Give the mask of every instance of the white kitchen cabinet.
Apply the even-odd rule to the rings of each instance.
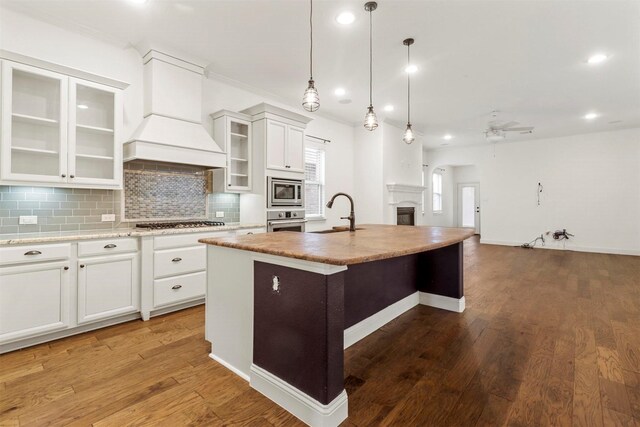
[[[213,192],[229,192],[238,193],[251,191],[252,185],[252,138],[250,117],[240,113],[223,110],[211,115],[213,119],[213,132],[214,140],[222,146],[227,156],[227,167],[223,169],[213,169]]]
[[[139,298],[139,257],[137,253],[113,255],[78,260],[78,324],[100,320],[138,311],[140,307]]]
[[[69,310],[70,274],[68,261],[57,262],[37,263],[11,267],[0,268],[0,344],[15,341],[23,338],[36,336],[69,328]]]
[[[122,188],[122,143],[120,135],[122,122],[122,105],[120,89],[69,76],[61,73],[7,60],[2,61],[2,133],[0,143],[1,160],[0,165],[0,182],[7,184],[35,184],[49,186],[95,188]]]
[[[304,173],[304,129],[299,127],[273,120],[267,120],[266,145],[266,165],[267,169]]]

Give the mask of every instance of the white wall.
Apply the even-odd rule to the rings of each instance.
[[[482,241],[487,243],[518,244],[529,241],[541,233],[565,228],[576,236],[565,248],[575,250],[640,254],[640,154],[640,128],[611,132],[597,133],[531,141],[429,151],[425,153],[430,168],[442,165],[477,165],[480,179]],[[536,198],[538,181],[544,186],[539,207]],[[558,242],[549,242],[549,248],[563,248]]]

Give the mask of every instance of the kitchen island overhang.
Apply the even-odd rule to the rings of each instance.
[[[206,309],[206,338],[212,345],[211,357],[250,382],[253,387],[308,424],[322,426],[337,425],[347,417],[347,398],[343,381],[343,350],[414,306],[422,304],[459,312],[464,310],[462,241],[474,234],[472,229],[381,225],[362,225],[358,231],[322,234],[286,232],[201,240],[208,245],[208,275]]]

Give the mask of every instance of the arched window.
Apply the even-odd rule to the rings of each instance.
[[[432,211],[435,213],[442,213],[442,174],[439,172],[434,172],[432,176]]]

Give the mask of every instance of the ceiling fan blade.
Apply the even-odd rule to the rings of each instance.
[[[526,132],[531,131],[535,128],[531,126],[527,126],[529,127],[518,127],[503,129],[505,131],[515,131]]]
[[[515,121],[511,121],[509,122],[508,122],[499,126],[498,127],[504,130],[506,130],[506,129],[514,126],[519,124],[520,123]]]

